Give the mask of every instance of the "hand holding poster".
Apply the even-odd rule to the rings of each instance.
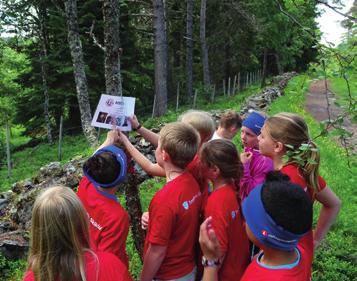
[[[131,124],[128,119],[128,117],[134,115],[135,102],[135,98],[131,97],[114,96],[102,94],[97,107],[93,118],[91,124],[92,126],[97,127],[103,128],[112,129],[114,123],[121,131],[129,131],[132,129]]]

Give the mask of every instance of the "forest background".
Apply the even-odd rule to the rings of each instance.
[[[258,77],[262,87],[269,81],[269,77],[291,70],[308,73],[308,78],[301,76],[293,85],[292,94],[300,98],[309,78],[330,79],[342,94],[338,102],[345,108],[341,118],[349,116],[356,121],[355,96],[356,60],[356,1],[343,22],[346,33],[340,46],[320,44],[321,33],[315,20],[321,11],[319,4],[339,14],[342,1],[282,0],[254,0],[250,1],[230,0],[189,0],[185,1],[171,0],[103,0],[69,1],[21,0],[1,0],[0,5],[0,28],[3,35],[0,40],[0,160],[1,190],[8,190],[13,182],[31,176],[34,171],[14,169],[11,177],[7,176],[6,139],[6,127],[11,136],[10,151],[14,153],[28,147],[34,147],[42,152],[39,161],[43,164],[54,160],[46,155],[57,141],[62,118],[63,132],[67,137],[67,152],[72,149],[80,142],[83,153],[89,153],[99,140],[99,133],[89,125],[93,111],[102,93],[117,95],[132,96],[136,98],[136,113],[141,120],[170,113],[168,119],[151,119],[148,124],[172,119],[177,103],[183,108],[190,108],[197,97],[197,104],[206,104],[214,94],[218,97],[232,91],[235,84],[237,93]],[[355,246],[349,250],[340,243],[345,239],[348,245],[355,245],[355,228],[346,228],[347,221],[343,220],[340,231],[332,237],[332,248],[319,252],[320,262],[314,265],[316,272],[322,272],[326,267],[328,279],[317,274],[319,280],[348,280],[357,273],[353,268],[356,258]],[[332,124],[338,127],[334,134],[343,137],[349,134],[338,126],[340,121],[331,120],[317,127],[316,135],[325,134],[327,125]],[[10,263],[0,258],[0,265],[14,273],[18,267],[22,273],[24,264]],[[292,97],[278,106],[281,112],[291,106]],[[131,271],[137,274],[140,267],[134,260]],[[344,253],[325,257],[338,248]],[[346,176],[353,163],[353,158],[346,167]],[[229,106],[224,102],[216,107]],[[297,108],[289,109],[297,113]],[[253,89],[259,90],[256,83]]]

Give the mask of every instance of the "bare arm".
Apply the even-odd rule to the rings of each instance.
[[[142,168],[145,172],[153,176],[158,176],[165,177],[166,175],[164,169],[157,164],[152,163],[149,159],[144,156],[140,151],[136,149],[134,145],[132,145],[128,138],[121,132],[120,133],[120,140],[123,144],[129,153],[133,158]]]
[[[142,126],[138,129],[136,128],[138,128],[140,124],[136,116],[134,115],[130,117],[129,118],[129,119],[132,125],[133,129],[137,129],[137,131],[145,140],[149,142],[156,147],[158,146],[159,135],[146,128]]]
[[[316,198],[322,205],[322,206],[316,228],[314,232],[314,248],[317,248],[325,236],[332,225],[335,221],[341,207],[341,201],[329,187],[323,188],[323,190],[316,194]]]
[[[215,260],[219,259],[222,255],[220,251],[220,247],[219,242],[214,231],[212,227],[212,217],[209,217],[201,224],[200,229],[199,241],[203,255],[209,260]],[[218,281],[218,267],[209,267],[205,266],[202,281]]]
[[[167,246],[165,246],[155,245],[150,243],[147,251],[144,258],[144,262],[140,280],[143,281],[152,281],[160,267],[164,258],[166,254]]]
[[[114,127],[112,130],[108,131],[106,140],[99,146],[95,152],[107,146],[112,145],[120,140],[119,136],[120,132],[118,129],[114,129]]]

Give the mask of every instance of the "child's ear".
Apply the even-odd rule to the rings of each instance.
[[[274,152],[279,153],[284,152],[285,147],[283,143],[281,142],[275,142],[274,151]]]
[[[170,155],[164,150],[162,150],[162,160],[166,162],[166,161],[170,160]]]

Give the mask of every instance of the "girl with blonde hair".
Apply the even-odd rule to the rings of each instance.
[[[309,195],[311,200],[320,202],[322,206],[315,231],[311,231],[301,239],[300,243],[312,250],[318,246],[327,233],[337,216],[340,209],[341,203],[339,199],[327,185],[323,178],[319,175],[320,153],[318,148],[309,135],[308,127],[304,119],[295,114],[282,112],[267,119],[258,138],[259,140],[259,149],[262,154],[269,157],[273,160],[275,170],[279,170],[290,177],[291,182],[300,185]],[[313,257],[311,255],[311,263]]]
[[[112,254],[103,252],[95,252],[90,248],[89,241],[88,219],[85,211],[80,201],[74,192],[69,187],[57,186],[48,189],[38,196],[34,204],[32,212],[31,238],[29,258],[28,259],[28,270],[25,275],[24,281],[70,281],[74,280],[85,281],[117,281],[119,280],[128,281],[132,280],[125,266],[117,257]]]

